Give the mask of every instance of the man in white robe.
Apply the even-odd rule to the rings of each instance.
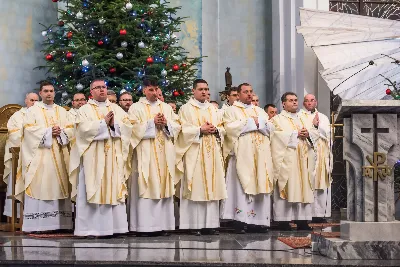
[[[251,103],[255,106],[259,107],[259,98],[257,94],[253,93],[252,101]]]
[[[5,145],[4,164],[5,168],[4,169],[3,181],[7,184],[7,191],[6,196],[11,196],[12,192],[12,155],[9,150],[14,147],[20,147],[21,143],[21,139],[23,126],[23,121],[25,117],[28,108],[32,106],[39,100],[39,96],[35,93],[27,93],[25,99],[25,106],[18,111],[13,114],[9,119],[7,123],[8,134],[8,138]],[[6,199],[5,202],[4,215],[8,217],[12,217],[12,199]],[[17,205],[17,213],[18,219],[20,215],[19,208],[19,202]]]
[[[291,92],[286,92],[281,98],[282,104],[284,110],[278,115],[270,119],[274,126],[274,130],[271,136],[271,148],[273,157],[274,171],[274,179],[276,183],[276,188],[274,191],[274,206],[273,210],[274,216],[274,220],[280,222],[280,230],[292,230],[288,222],[295,220],[298,230],[310,230],[307,221],[312,219],[312,204],[314,201],[313,188],[314,184],[310,169],[313,167],[308,163],[313,160],[312,153],[313,142],[312,137],[317,130],[311,128],[308,122],[301,119],[297,112],[298,104],[297,95]]]
[[[237,87],[232,87],[228,93],[227,98],[227,103],[224,103],[221,109],[222,110],[224,110],[233,105],[234,102],[239,100],[238,89]]]
[[[219,219],[219,200],[225,199],[227,195],[224,174],[224,164],[221,146],[224,140],[225,131],[223,127],[220,112],[206,100],[208,95],[209,90],[207,82],[201,79],[194,80],[193,91],[193,98],[187,103],[180,108],[179,114],[182,130],[175,145],[177,154],[176,160],[177,164],[177,177],[181,178],[180,205],[180,229],[194,229],[196,235],[201,235],[200,229],[209,228],[202,233],[217,233],[212,228],[218,228],[220,224]]]
[[[312,174],[314,177],[314,192],[313,215],[313,222],[316,223],[326,222],[326,218],[331,216],[331,185],[332,181],[331,176],[332,166],[331,139],[331,134],[330,123],[328,117],[317,110],[317,101],[314,95],[308,93],[304,98],[303,107],[305,108],[300,110],[300,115],[303,120],[307,120],[311,126],[317,129],[318,134],[314,138],[314,150],[311,152],[315,153],[316,160],[309,161],[316,164],[311,168]]]
[[[158,86],[157,88],[157,97],[159,101],[164,102],[165,102],[164,96],[162,91]]]
[[[82,93],[77,93],[75,94],[74,94],[72,102],[72,107],[68,112],[71,117],[71,121],[75,121],[77,114],[78,109],[87,103],[87,101],[85,95]]]
[[[119,97],[119,101],[118,103],[121,108],[126,112],[128,112],[130,108],[133,103],[133,99],[131,93],[130,93],[126,91],[122,93],[121,93]]]
[[[71,147],[70,176],[70,182],[72,186],[71,196],[76,203],[75,236],[107,236],[128,232],[127,212],[125,203],[127,192],[127,180],[131,171],[128,162],[128,155],[130,151],[130,140],[132,132],[132,128],[127,115],[117,104],[110,103],[107,99],[107,87],[103,79],[95,79],[90,86],[92,99],[79,109],[76,122],[76,143]]]
[[[132,160],[132,168],[133,172],[131,176],[130,186],[129,207],[129,230],[141,234],[153,235],[166,234],[164,230],[175,230],[174,206],[175,180],[175,150],[174,141],[177,137],[181,129],[178,120],[177,116],[169,105],[159,100],[158,95],[157,84],[148,80],[144,82],[144,96],[139,101],[131,106],[128,113],[133,126],[132,145],[134,152]]]
[[[228,196],[223,202],[221,210],[221,219],[230,219],[240,223],[236,223],[236,230],[240,233],[244,233],[244,225],[247,224],[261,226],[269,226],[271,218],[271,193],[273,189],[273,169],[269,136],[272,124],[268,122],[268,115],[260,108],[253,105],[252,102],[253,92],[250,84],[245,83],[238,86],[239,100],[225,110],[223,122],[226,132],[226,136],[224,144],[224,158],[229,160],[226,177]]]
[[[21,145],[19,170],[17,174],[16,189],[17,198],[22,200],[24,196],[24,217],[22,231],[27,232],[56,230],[61,229],[72,229],[72,216],[67,167],[69,161],[69,157],[67,145],[73,136],[73,126],[69,119],[67,112],[64,108],[54,104],[54,99],[55,93],[53,85],[47,82],[43,82],[40,86],[40,96],[43,102],[36,102],[33,106],[29,108],[25,116],[23,126],[23,133]]]

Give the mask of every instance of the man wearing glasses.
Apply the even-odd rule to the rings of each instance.
[[[76,93],[73,97],[72,103],[72,107],[69,111],[69,113],[71,116],[71,121],[75,121],[77,114],[78,109],[87,103],[87,101],[85,95],[82,93]]]
[[[110,102],[107,98],[107,87],[103,79],[95,79],[90,86],[90,92],[93,97],[88,103],[80,108],[77,116],[76,141],[71,150],[70,164],[69,168],[70,180],[72,187],[71,198],[76,200],[75,236],[108,236],[128,232],[128,226],[125,200],[128,193],[126,182],[129,174],[128,161],[128,153],[132,131],[132,127],[127,114],[117,105]]]
[[[316,157],[316,160],[310,160],[311,170],[315,174],[314,181],[314,192],[313,215],[313,222],[318,223],[326,222],[326,218],[331,216],[331,185],[332,179],[331,175],[332,165],[332,158],[330,142],[330,137],[331,133],[329,120],[327,116],[321,113],[317,109],[317,101],[314,95],[308,93],[304,98],[303,104],[304,108],[299,112],[301,118],[309,123],[310,127],[317,129],[317,135],[312,136],[314,148],[312,157]]]
[[[119,103],[118,103],[121,108],[126,112],[128,112],[130,107],[133,103],[132,95],[128,92],[124,92],[120,95],[119,99]]]

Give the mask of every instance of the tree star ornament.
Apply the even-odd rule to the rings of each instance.
[[[117,59],[122,59],[123,58],[123,54],[120,52],[119,51],[116,55]]]
[[[76,88],[79,92],[80,91],[83,89],[83,85],[80,83],[79,82],[76,86]]]
[[[89,65],[89,61],[85,59],[82,61],[82,66],[86,67],[87,66]]]
[[[141,48],[145,48],[145,46],[144,42],[140,41],[138,44],[138,47]]]
[[[79,11],[76,15],[77,20],[78,19],[82,19],[83,17],[83,13]]]

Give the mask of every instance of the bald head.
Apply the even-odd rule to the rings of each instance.
[[[304,108],[309,111],[314,111],[317,106],[317,102],[316,97],[312,94],[309,94],[305,95],[303,103]]]
[[[28,108],[34,105],[34,103],[38,101],[39,100],[39,96],[35,93],[31,92],[32,93],[28,93],[26,94],[25,103],[26,107]]]

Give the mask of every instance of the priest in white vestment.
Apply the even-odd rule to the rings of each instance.
[[[130,172],[130,166],[127,161],[130,151],[130,141],[132,129],[128,116],[119,106],[107,100],[107,87],[104,80],[96,79],[90,84],[92,99],[79,109],[76,124],[76,143],[71,149],[70,174],[70,180],[72,187],[71,197],[76,201],[75,236],[106,236],[128,232],[127,212],[125,202],[127,194],[127,182]]]
[[[327,222],[324,218],[331,217],[331,185],[332,181],[331,174],[333,162],[331,150],[331,134],[330,123],[328,117],[317,110],[317,101],[314,95],[308,93],[304,98],[303,107],[305,108],[300,110],[300,117],[304,120],[308,121],[310,125],[318,130],[316,135],[313,137],[314,141],[314,150],[312,151],[316,160],[309,161],[315,164],[311,169],[312,173],[314,176],[314,192],[313,215],[313,222],[316,223]]]
[[[55,230],[60,229],[72,229],[72,213],[68,178],[67,165],[69,161],[68,144],[73,137],[73,126],[69,119],[67,112],[63,107],[54,104],[54,99],[55,93],[53,85],[47,82],[43,82],[40,86],[40,95],[43,102],[36,102],[26,113],[23,125],[23,133],[21,145],[19,170],[17,174],[16,189],[17,198],[22,200],[24,196],[24,217],[22,231],[26,232]]]
[[[271,121],[274,125],[274,130],[271,136],[271,148],[273,157],[274,171],[274,179],[276,183],[276,187],[274,191],[274,199],[273,216],[274,220],[280,222],[280,226],[281,230],[291,230],[289,222],[294,219],[299,230],[310,230],[307,221],[312,219],[312,204],[314,201],[313,189],[314,185],[312,174],[310,161],[315,160],[310,155],[313,148],[313,143],[311,131],[316,131],[316,129],[312,129],[307,121],[302,120],[297,112],[298,104],[297,95],[291,92],[286,92],[281,98],[282,104],[284,110],[278,115],[272,118]]]
[[[233,105],[234,102],[239,100],[238,89],[237,87],[232,87],[227,94],[226,99],[227,97],[227,103],[224,103],[221,109],[221,110],[225,111],[224,110]]]
[[[222,124],[220,112],[207,101],[206,101],[209,90],[207,82],[201,79],[194,80],[193,91],[193,98],[187,103],[180,108],[179,114],[182,130],[175,145],[177,154],[176,160],[177,164],[177,176],[182,179],[181,183],[180,202],[180,229],[195,229],[195,235],[202,234],[197,230],[206,228],[211,229],[219,227],[219,201],[227,197],[225,180],[224,175],[224,164],[221,147],[224,140],[225,131]],[[212,229],[202,232],[215,233]]]
[[[158,94],[157,84],[150,81],[145,81],[143,91],[145,96],[131,106],[128,113],[133,126],[132,145],[134,152],[132,160],[132,172],[130,184],[129,207],[129,230],[135,232],[152,232],[152,235],[159,234],[166,234],[162,231],[169,230],[175,230],[174,206],[175,180],[175,150],[174,141],[177,137],[181,129],[179,124],[177,115],[173,111],[171,106],[163,102],[158,99]]]
[[[244,231],[244,224],[259,225],[260,226],[269,226],[271,218],[271,193],[273,189],[273,169],[269,136],[272,125],[268,120],[268,116],[264,110],[252,104],[253,92],[251,85],[247,83],[238,86],[239,100],[225,110],[223,121],[226,132],[226,136],[224,144],[224,158],[228,160],[228,164],[226,178],[228,197],[223,203],[221,209],[221,219],[232,219],[243,224],[237,224],[236,230],[242,234]]]
[[[71,120],[75,122],[79,108],[86,104],[87,103],[86,96],[82,93],[77,93],[75,94],[74,94],[72,102],[72,107],[68,112],[71,117]]]
[[[4,162],[4,169],[3,180],[7,185],[7,191],[6,196],[12,196],[12,155],[9,150],[14,147],[20,147],[21,143],[22,130],[23,126],[23,121],[25,117],[28,108],[32,106],[39,100],[39,96],[35,93],[26,93],[25,103],[26,107],[21,108],[21,109],[13,114],[9,119],[7,123],[8,135],[5,147]],[[12,199],[6,199],[5,202],[4,212],[3,214],[8,217],[12,217]],[[20,215],[19,206],[19,202],[17,205],[17,213],[18,219]]]

